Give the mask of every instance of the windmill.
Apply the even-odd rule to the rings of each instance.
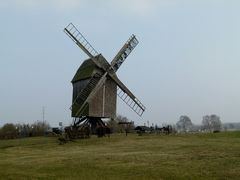
[[[73,120],[73,127],[79,127],[80,123],[82,127],[91,126],[91,130],[95,131],[98,126],[104,127],[105,125],[101,119],[104,118],[114,118],[116,115],[116,102],[117,96],[121,98],[134,112],[141,116],[145,110],[145,107],[133,94],[118,78],[116,74],[117,71],[121,65],[132,51],[137,45],[138,41],[134,35],[131,36],[116,55],[110,63],[104,58],[102,54],[99,54],[78,30],[71,22],[64,30],[65,33],[88,55],[89,59],[85,60],[80,66],[72,80],[73,90],[72,103],[71,108]]]

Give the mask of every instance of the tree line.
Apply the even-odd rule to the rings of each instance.
[[[48,122],[37,121],[32,124],[16,124],[8,123],[4,125],[4,126],[0,128],[0,139],[10,139],[24,137],[44,136],[51,128]],[[214,114],[210,115],[207,115],[203,116],[202,123],[201,125],[194,125],[191,120],[187,115],[182,115],[177,122],[176,125],[170,125],[170,126],[173,132],[194,132],[198,131],[213,132],[218,132],[225,128],[225,127],[222,123],[219,116],[218,116]],[[107,120],[106,125],[110,128],[112,133],[125,133],[134,132],[135,128],[134,122],[130,121],[127,117],[120,115],[118,115],[115,119]],[[145,126],[141,126],[144,127],[148,128],[147,131],[156,132],[159,128],[157,125],[149,127]]]
[[[47,134],[50,130],[50,132],[57,129],[59,130],[59,133],[61,133],[61,129],[57,128],[51,128],[48,122],[44,121],[37,121],[32,124],[18,124],[8,123],[4,125],[0,129],[0,139],[12,139],[26,137],[43,136]],[[129,122],[128,118],[120,115],[118,115],[114,120],[110,120],[106,122],[106,126],[110,127],[112,133],[123,133],[135,131],[134,130],[135,127],[133,122]],[[125,124],[123,124],[127,122],[129,123]]]
[[[218,132],[222,130],[222,123],[219,116],[213,114],[211,115],[207,115],[203,116],[202,123],[201,125],[194,125],[189,117],[185,115],[181,116],[180,117],[179,121],[176,123],[176,127],[177,131],[182,132],[200,131],[211,132]]]
[[[0,129],[0,139],[11,139],[23,137],[44,136],[43,135],[50,129],[50,125],[45,121],[44,122],[40,121],[37,121],[32,124],[16,124],[8,123],[4,125]]]

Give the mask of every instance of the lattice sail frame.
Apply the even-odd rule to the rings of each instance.
[[[112,61],[111,64],[111,65],[114,70],[115,73],[119,68],[121,65],[133,50],[137,45],[139,43],[135,35],[132,35],[122,48]]]

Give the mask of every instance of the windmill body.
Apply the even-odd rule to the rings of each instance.
[[[116,116],[116,108],[117,90],[117,86],[115,82],[109,77],[108,76],[104,84],[100,87],[98,91],[89,102],[88,102],[83,112],[77,113],[83,103],[83,101],[79,98],[77,98],[78,95],[86,86],[92,78],[96,78],[96,82],[104,73],[104,70],[98,67],[91,58],[86,60],[85,60],[81,65],[74,76],[72,81],[73,87],[73,94],[72,101],[73,105],[72,110],[72,117],[76,118],[86,116],[90,117],[113,118]],[[101,54],[97,56],[94,58],[103,63],[100,64],[106,64],[106,60]],[[77,99],[76,103],[73,102]]]
[[[100,54],[94,49],[91,45],[71,22],[64,30],[65,33],[88,55],[89,59],[85,60],[80,66],[72,80],[73,89],[72,104],[71,108],[72,112],[72,117],[74,117],[73,127],[77,129],[84,127],[90,127],[92,132],[96,131],[98,126],[105,127],[105,125],[101,119],[102,118],[114,118],[116,115],[116,96],[120,97],[128,106],[140,116],[142,115],[145,110],[145,107],[133,94],[118,78],[116,74],[117,71],[121,65],[136,46],[138,44],[138,40],[136,39],[135,35],[132,35],[123,46],[110,63]]]

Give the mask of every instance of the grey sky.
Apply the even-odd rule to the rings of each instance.
[[[147,107],[146,113],[140,118],[118,99],[118,113],[127,116],[137,124],[142,124],[147,121],[161,125],[163,123],[175,123],[181,115],[188,115],[194,123],[200,123],[204,114],[218,114],[223,122],[239,122],[240,118],[239,108],[240,104],[240,85],[239,81],[240,75],[240,50],[240,1],[236,0],[125,0],[119,1],[75,0],[9,0],[0,2],[0,88],[0,125],[9,122],[32,122],[42,119],[42,106],[46,106],[46,120],[56,126],[60,120],[66,125],[71,122],[70,112],[69,108],[71,104],[72,87],[70,82],[76,70],[87,56],[63,33],[63,29],[69,22],[73,22],[98,52],[100,52],[110,61],[133,32],[140,42],[134,51],[126,60],[117,73],[122,81]]]

